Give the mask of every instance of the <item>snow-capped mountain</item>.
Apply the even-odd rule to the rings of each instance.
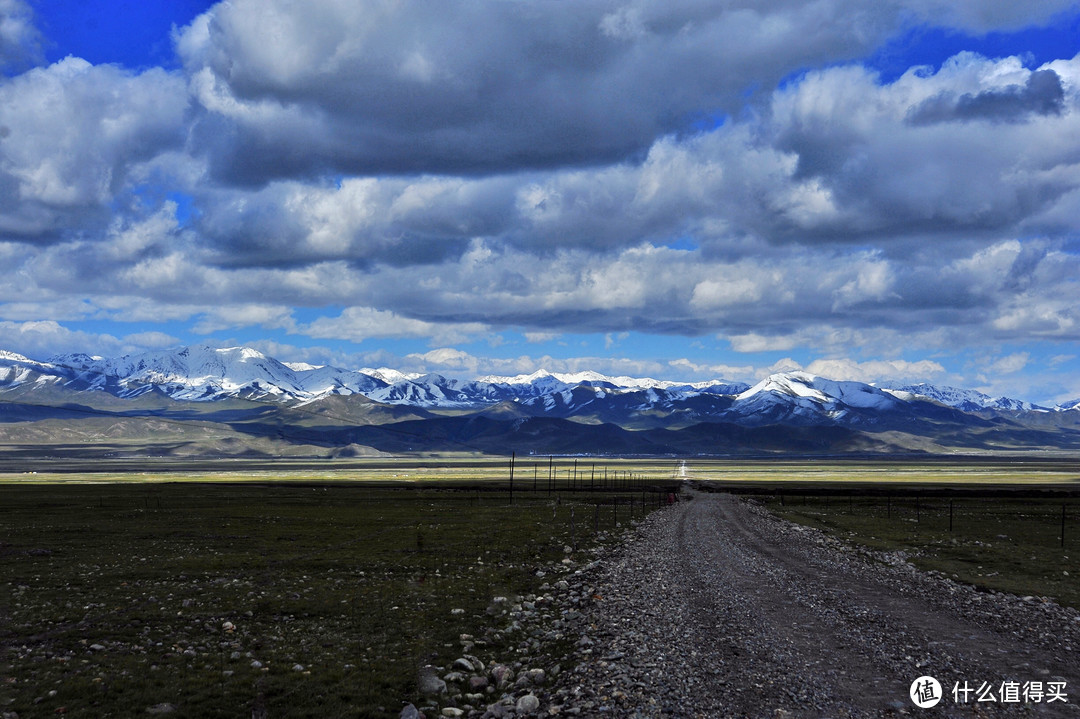
[[[802,372],[777,373],[752,386],[720,379],[707,382],[683,383],[647,378],[613,377],[594,372],[554,373],[542,370],[512,377],[489,376],[468,382],[435,374],[409,374],[388,368],[353,370],[299,363],[284,363],[248,347],[218,348],[200,345],[172,350],[153,351],[111,358],[77,354],[60,355],[43,362],[0,350],[0,393],[35,383],[80,392],[103,392],[125,399],[153,391],[171,399],[208,402],[232,397],[289,404],[314,401],[323,396],[360,394],[378,403],[434,409],[477,410],[512,402],[524,416],[587,417],[592,421],[623,423],[648,416],[648,422],[722,421],[754,426],[773,423],[862,425],[878,422],[881,416],[928,411],[931,405],[967,413],[988,412],[1018,413],[1048,411],[1033,404],[1006,398],[992,398],[977,391],[927,385],[878,384],[831,380]],[[1080,409],[1078,401],[1057,410]]]
[[[523,386],[551,390],[582,385],[627,389],[658,389],[711,390],[716,394],[736,394],[748,388],[746,384],[719,379],[694,383],[686,383],[648,378],[635,378],[624,376],[613,377],[590,371],[571,373],[553,373],[542,369],[530,374],[523,374],[511,377],[505,376],[487,376],[478,378],[477,382],[508,385],[512,387]]]
[[[361,372],[306,365],[287,365],[250,348],[218,348],[201,345],[174,350],[146,352],[114,358],[95,357],[84,354],[55,355],[46,362],[39,362],[7,352],[0,356],[0,391],[24,384],[29,380],[44,381],[75,391],[102,391],[120,397],[132,397],[155,391],[176,400],[195,401],[211,401],[234,397],[287,402],[334,394],[348,394],[370,392],[387,386],[386,382]]]
[[[888,412],[897,410],[903,404],[900,399],[870,385],[858,382],[830,380],[803,372],[776,373],[736,396],[727,413],[728,417],[756,424],[779,423],[817,423],[824,419],[838,423],[852,413],[861,413],[866,410]]]
[[[919,397],[967,412],[974,412],[983,410],[1030,411],[1044,411],[1047,409],[1031,403],[1005,397],[995,398],[978,391],[945,386],[936,386],[923,383],[915,384],[887,383],[876,383],[876,386],[902,399],[909,399],[913,396]]]
[[[354,370],[300,363],[283,363],[251,348],[198,346],[109,358],[69,353],[44,362],[0,350],[0,432],[22,444],[37,433],[63,443],[86,423],[88,436],[122,436],[129,431],[141,431],[140,417],[169,417],[172,428],[199,421],[195,435],[204,436],[206,424],[222,423],[231,433],[332,447],[358,445],[390,452],[473,448],[481,451],[632,452],[726,454],[745,452],[846,452],[1050,449],[1080,452],[1080,399],[1048,410],[1023,402],[955,388],[837,381],[803,372],[777,373],[753,385],[719,380],[694,384],[601,375],[594,372],[558,374],[543,371],[514,377],[484,377],[470,382],[436,374],[414,375],[387,368]],[[214,407],[215,401],[247,399],[258,404]],[[46,419],[54,423],[34,429],[32,423]]]

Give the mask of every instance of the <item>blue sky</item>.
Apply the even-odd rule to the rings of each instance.
[[[837,379],[937,382],[1051,404],[1080,396],[1080,7],[1065,0],[1026,7],[1010,2],[761,2],[753,14],[707,2],[471,2],[434,16],[424,3],[293,3],[282,0],[153,3],[0,0],[0,260],[0,347],[39,358],[70,351],[109,355],[195,343],[253,345],[283,360],[434,371],[456,376],[580,370],[692,380],[720,377],[751,381],[778,370],[805,369]]]

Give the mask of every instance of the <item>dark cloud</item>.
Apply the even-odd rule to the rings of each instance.
[[[1040,70],[1031,73],[1025,85],[1015,85],[1000,89],[988,90],[975,94],[965,94],[958,96],[948,93],[942,93],[923,101],[909,112],[906,121],[914,125],[929,125],[943,122],[981,120],[996,122],[1020,122],[1030,115],[1059,115],[1064,108],[1064,91],[1059,76],[1052,70]]]
[[[217,177],[232,183],[257,184],[273,179],[341,172],[356,174],[485,173],[612,163],[645,152],[659,135],[686,130],[702,112],[735,111],[744,105],[747,88],[770,86],[796,67],[851,57],[865,51],[895,25],[895,11],[855,12],[847,2],[760,3],[752,10],[701,1],[614,3],[604,0],[559,4],[540,2],[461,3],[449,14],[422,0],[390,4],[293,3],[241,0],[219,5],[182,32],[178,45],[197,97],[208,112],[195,130]]]
[[[770,1],[747,7],[701,2],[466,2],[453,11],[417,0],[383,4],[233,0],[177,35],[185,70],[133,72],[71,59],[0,82],[0,219],[1,303],[21,302],[20,317],[45,316],[50,302],[87,301],[77,315],[202,317],[202,330],[263,326],[324,338],[477,337],[493,329],[737,336],[745,348],[794,342],[839,347],[905,332],[945,342],[926,328],[946,328],[949,342],[1010,341],[1036,335],[1070,339],[1080,332],[1074,306],[1080,188],[1080,58],[1031,71],[1018,60],[959,55],[937,71],[913,70],[889,85],[865,67],[832,62],[864,51],[897,24],[897,7],[891,3]],[[692,118],[738,109],[721,127],[689,133]],[[293,319],[296,306],[337,308],[322,318]],[[770,91],[777,79],[816,62],[827,64]],[[192,198],[190,209],[169,204],[170,189]],[[744,90],[761,84],[748,109]]]

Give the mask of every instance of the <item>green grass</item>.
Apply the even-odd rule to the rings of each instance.
[[[325,486],[160,483],[154,484],[0,484],[0,709],[24,716],[126,717],[146,714],[147,707],[166,702],[179,707],[173,716],[232,717],[250,714],[254,702],[265,703],[271,717],[396,716],[404,700],[416,699],[416,670],[422,663],[447,664],[460,653],[459,633],[479,634],[499,621],[484,613],[494,596],[535,592],[543,581],[534,571],[560,559],[570,538],[569,513],[576,508],[575,541],[595,542],[589,493],[563,494],[558,505],[544,493],[528,496],[516,491],[513,507],[506,492],[425,488],[397,489],[346,483]],[[611,508],[603,507],[600,530],[612,529]]]
[[[757,461],[687,461],[686,474],[691,479],[742,484],[762,483],[772,485],[805,483],[821,487],[852,484],[889,485],[931,484],[936,485],[1028,485],[1080,483],[1080,463],[1074,458],[1036,458],[1012,459],[956,456],[939,458],[934,461],[908,459],[790,460],[773,459]]]
[[[12,461],[21,471],[0,472],[0,484],[49,484],[187,482],[207,483],[212,482],[364,482],[464,484],[472,485],[483,482],[507,486],[511,458],[502,457],[442,454],[428,457],[315,460],[311,459],[213,459],[131,458]],[[676,463],[670,460],[631,460],[612,458],[555,458],[550,464],[547,456],[517,457],[515,465],[515,486],[521,490],[530,490],[535,482],[539,489],[546,488],[550,466],[557,488],[566,488],[570,482],[579,487],[600,487],[606,475],[609,488],[631,472],[649,483],[672,480]]]
[[[878,550],[903,551],[911,562],[922,569],[939,571],[958,580],[984,588],[1020,594],[1052,597],[1062,604],[1080,608],[1080,500],[1073,498],[952,498],[952,528],[950,532],[950,498],[940,497],[803,496],[787,495],[782,506],[777,495],[764,498],[768,508],[784,518],[826,530],[843,539]],[[1065,543],[1061,545],[1061,519],[1063,503],[1066,509]]]

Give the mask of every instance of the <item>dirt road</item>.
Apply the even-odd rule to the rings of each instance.
[[[1080,613],[1044,601],[983,592],[916,570],[896,557],[860,554],[819,532],[776,519],[760,508],[729,495],[689,491],[689,500],[652,515],[597,579],[588,636],[579,643],[580,665],[562,678],[563,713],[582,716],[667,717],[1080,716]],[[941,702],[932,708],[919,708],[908,694],[913,681],[927,675],[940,682]]]

